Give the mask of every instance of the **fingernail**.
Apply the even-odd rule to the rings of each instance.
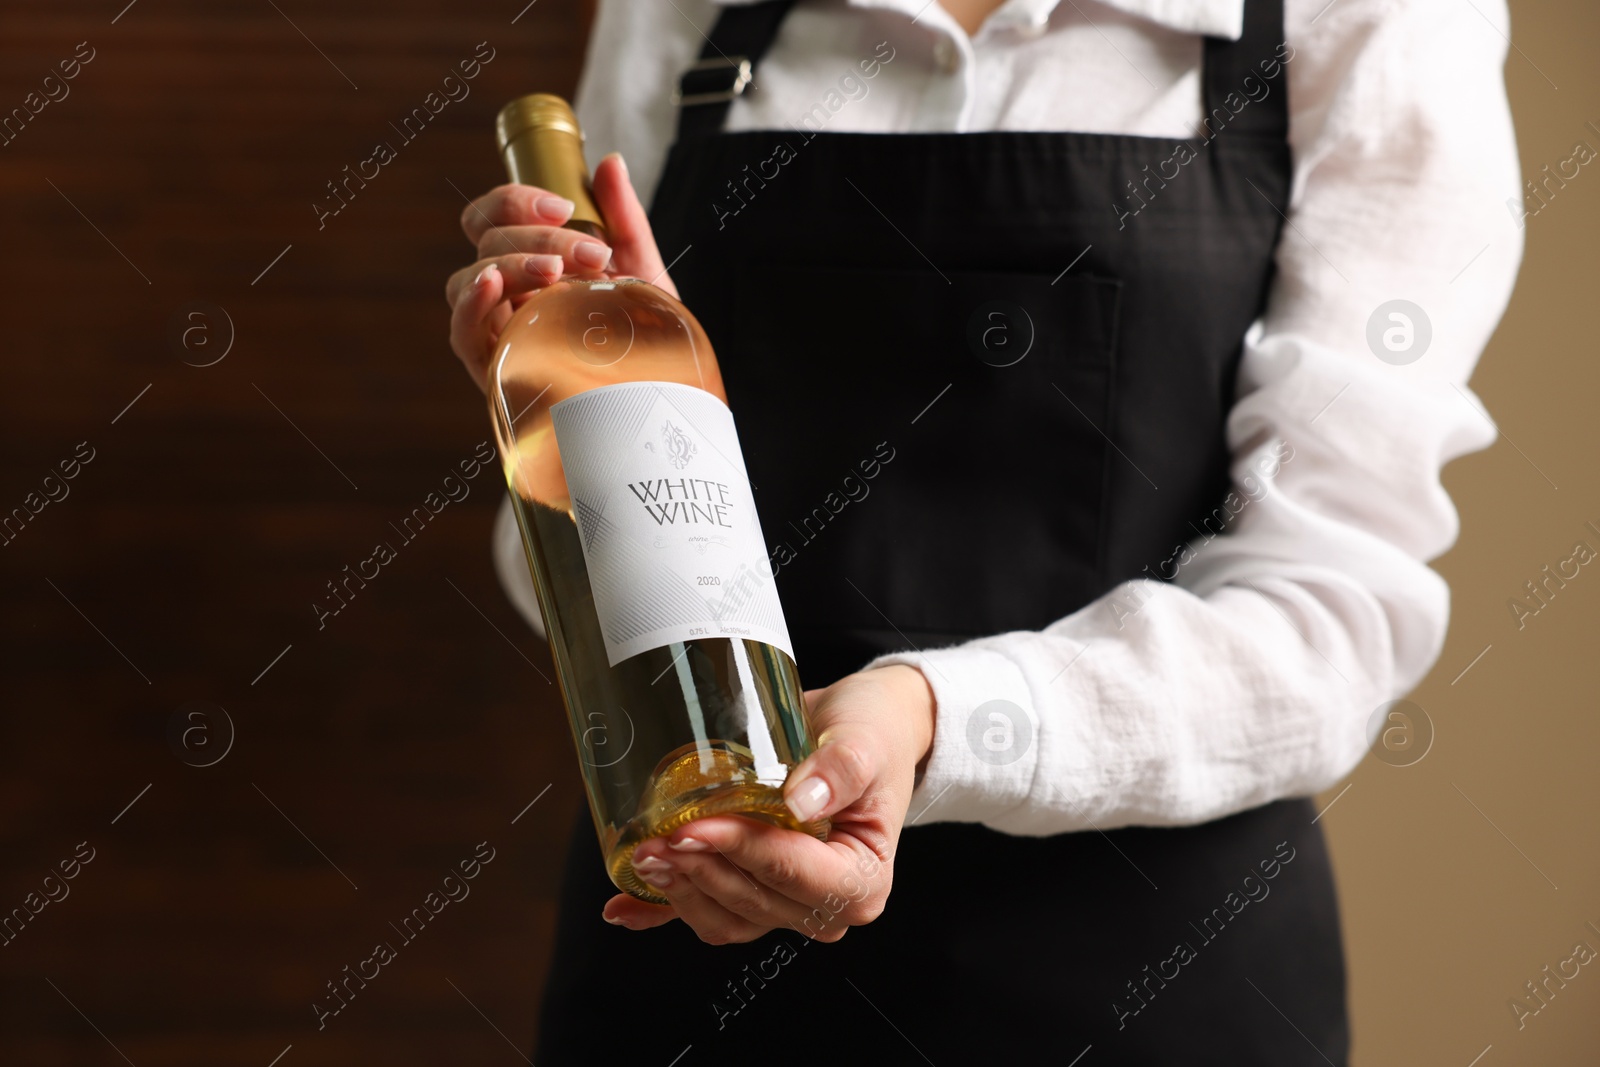
[[[634,859],[633,864],[636,871],[669,871],[672,867],[671,863],[663,858],[655,856],[645,856]]]
[[[590,269],[597,270],[603,269],[609,262],[613,251],[604,244],[591,241],[585,241],[580,243],[574,248],[573,257],[580,265]]]
[[[552,280],[560,276],[564,264],[560,256],[546,254],[530,255],[525,260],[524,266],[528,273],[538,275]]]
[[[545,218],[555,221],[565,221],[574,211],[575,205],[573,201],[557,196],[544,196],[537,199],[534,204],[536,212]]]
[[[665,888],[671,883],[672,877],[671,873],[655,872],[640,873],[639,877],[648,884],[657,888]]]
[[[626,926],[628,925],[626,920],[619,916],[607,916],[603,915],[604,920],[612,925]]]
[[[788,800],[788,805],[795,816],[802,821],[810,821],[823,811],[831,798],[831,790],[824,779],[813,777],[802,783],[794,789]]]
[[[668,846],[674,850],[690,852],[702,852],[711,850],[712,846],[705,840],[689,835],[682,835],[668,840]]]
[[[625,159],[620,152],[613,152],[608,155],[616,159],[624,177],[628,177],[628,171]]]
[[[492,272],[497,272],[498,268],[496,264],[491,263],[484,268],[474,280],[473,285],[474,289],[484,284]]]

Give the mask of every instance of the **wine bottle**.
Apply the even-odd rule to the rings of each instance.
[[[569,717],[595,827],[612,881],[629,894],[658,903],[665,899],[635,874],[630,857],[638,843],[710,814],[740,814],[826,838],[827,821],[800,822],[787,808],[781,792],[790,770],[815,749],[802,689],[716,357],[701,325],[679,301],[645,280],[598,273],[563,277],[514,308],[491,359],[488,394],[498,447]],[[497,142],[512,181],[541,187],[577,205],[567,226],[604,240],[606,225],[591,196],[578,124],[569,105],[559,97],[538,93],[506,104],[497,118]]]

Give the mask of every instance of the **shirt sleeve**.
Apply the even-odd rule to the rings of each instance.
[[[1223,531],[1178,547],[1162,574],[1172,581],[1132,580],[1047,628],[875,659],[921,667],[937,699],[935,741],[911,806],[912,821],[965,821],[1028,836],[1121,825],[1189,825],[1328,787],[1350,772],[1369,748],[1368,722],[1379,707],[1416,686],[1439,657],[1448,619],[1449,589],[1426,562],[1451,547],[1458,517],[1439,480],[1445,462],[1493,443],[1497,430],[1465,384],[1509,297],[1522,249],[1520,176],[1502,74],[1509,29],[1503,2],[1341,0],[1333,5],[1288,3],[1291,138],[1296,170],[1267,309],[1245,338],[1236,402],[1226,423],[1234,484]],[[1392,320],[1384,304],[1406,299],[1418,308]]]

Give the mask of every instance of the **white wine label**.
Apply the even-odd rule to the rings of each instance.
[[[711,637],[753,639],[794,654],[771,573],[732,414],[720,399],[701,389],[676,383],[634,382],[604,386],[561,401],[550,411],[610,665],[672,642]]]

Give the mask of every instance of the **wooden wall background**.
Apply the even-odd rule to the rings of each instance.
[[[0,154],[1,492],[7,513],[85,440],[95,456],[0,552],[5,611],[0,616],[0,910],[8,913],[84,840],[96,856],[0,953],[0,1064],[267,1064],[292,1044],[279,1066],[517,1062],[533,1038],[563,844],[582,799],[559,700],[530,664],[549,665],[496,586],[487,550],[490,521],[503,489],[490,469],[407,545],[390,530],[488,436],[485,403],[448,351],[444,277],[472,255],[456,226],[463,199],[503,179],[490,126],[503,100],[536,89],[571,92],[580,66],[589,13],[580,2],[354,0],[323,6],[299,0],[13,0],[0,7],[0,107],[9,113],[85,40],[95,56]],[[343,968],[363,959],[482,840],[497,858],[319,1034],[311,1005]],[[167,738],[170,718],[191,700],[222,707],[237,729],[231,752],[209,768],[185,764]],[[409,145],[390,128],[485,40],[496,57]],[[399,556],[320,631],[310,604],[384,539]],[[312,204],[383,139],[399,156],[320,231]],[[170,322],[202,300],[225,310],[236,339],[215,365],[227,326],[214,311],[186,350],[171,341]]]

